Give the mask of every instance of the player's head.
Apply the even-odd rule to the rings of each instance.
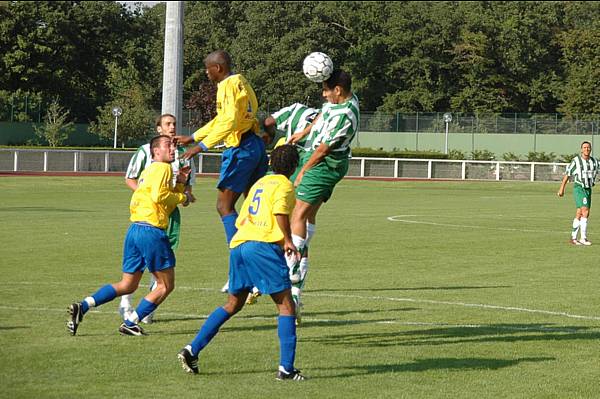
[[[211,81],[218,82],[222,81],[226,77],[230,74],[232,64],[232,60],[230,54],[223,50],[217,50],[207,55],[204,60],[205,70],[207,76]]]
[[[340,69],[336,69],[329,78],[322,83],[322,95],[329,103],[336,104],[343,102],[351,96],[351,76],[347,73]]]
[[[591,143],[587,141],[583,141],[581,145],[581,154],[585,157],[587,158],[591,153],[591,148],[592,150]]]
[[[150,149],[152,156],[153,161],[170,163],[174,160],[175,150],[175,145],[173,141],[170,137],[163,135],[153,137],[150,141]]]
[[[159,135],[165,135],[171,137],[176,136],[176,118],[171,114],[166,114],[161,115],[157,118],[155,124],[156,130]]]
[[[298,164],[299,160],[299,156],[297,151],[294,146],[290,145],[283,145],[276,148],[271,152],[270,157],[270,164],[272,169],[275,174],[281,174],[289,178],[294,172]]]

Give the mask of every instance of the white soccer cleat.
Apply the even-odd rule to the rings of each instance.
[[[152,324],[153,320],[154,311],[141,320],[142,323],[147,324]]]
[[[588,238],[583,238],[578,241],[579,245],[582,245],[589,246],[593,244],[588,240],[586,239]]]
[[[569,242],[570,244],[575,245],[582,245],[578,240],[574,239],[570,239]]]

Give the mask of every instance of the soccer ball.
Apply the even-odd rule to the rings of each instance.
[[[313,82],[318,83],[322,82],[328,79],[331,75],[333,71],[333,63],[331,59],[327,54],[320,52],[313,52],[306,57],[303,62],[303,72],[306,77]]]

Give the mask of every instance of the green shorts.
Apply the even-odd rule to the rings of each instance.
[[[172,250],[176,250],[179,245],[180,229],[181,217],[180,212],[177,206],[170,215],[169,218],[169,224],[166,231]]]
[[[326,202],[331,196],[335,185],[344,177],[348,170],[349,162],[344,162],[336,168],[331,168],[324,160],[305,172],[301,182],[295,190],[296,198],[312,205],[315,205],[321,202]],[[289,180],[294,181],[301,167],[301,165],[294,175]],[[301,161],[302,165],[309,159],[305,157],[306,158]]]
[[[574,185],[573,193],[576,205],[576,209],[577,208],[585,207],[589,209],[591,208],[592,192],[592,188],[585,188],[579,185]]]

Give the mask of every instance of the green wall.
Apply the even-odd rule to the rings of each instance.
[[[524,156],[531,152],[553,152],[558,155],[579,153],[580,143],[586,140],[591,142],[594,147],[596,140],[600,146],[600,140],[591,135],[556,135],[546,134],[542,135],[524,134],[494,134],[448,133],[448,150],[456,149],[469,154],[475,150],[488,150],[495,154],[497,158],[501,158],[502,154],[509,152]],[[370,132],[359,132],[352,143],[352,147],[363,147],[388,150],[405,150],[430,150],[443,152],[445,144],[445,133],[418,133]]]

